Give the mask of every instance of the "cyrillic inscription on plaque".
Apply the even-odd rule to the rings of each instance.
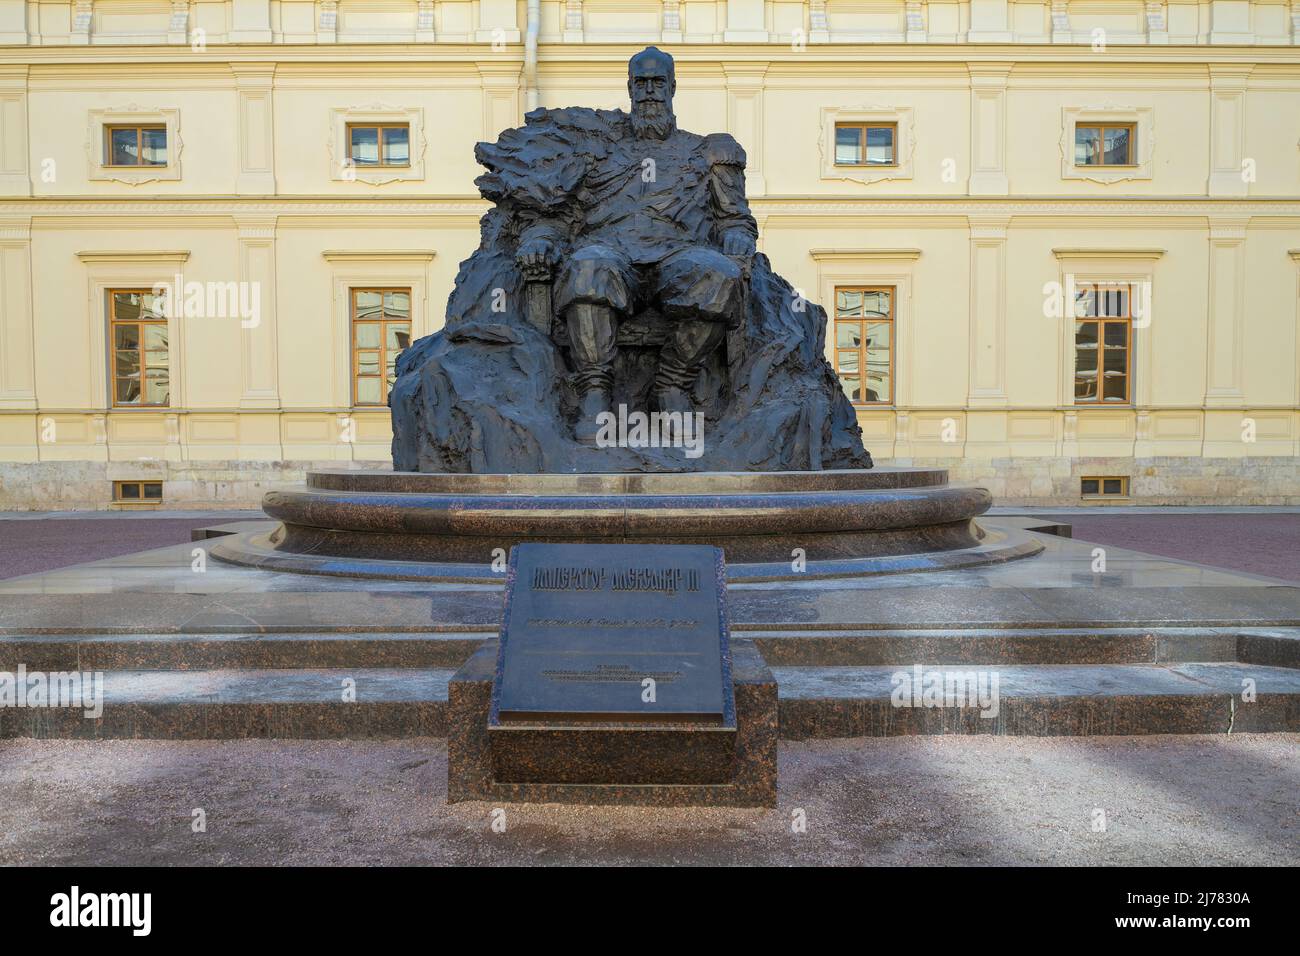
[[[512,550],[493,708],[493,722],[531,719],[650,720],[723,722],[729,710],[730,669],[724,604],[722,552],[714,547],[687,545],[596,545],[522,544]]]

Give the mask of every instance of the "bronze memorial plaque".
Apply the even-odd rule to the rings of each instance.
[[[734,725],[734,708],[725,603],[725,568],[720,548],[690,545],[603,545],[527,543],[512,548],[490,723],[537,720],[586,721],[685,721]]]

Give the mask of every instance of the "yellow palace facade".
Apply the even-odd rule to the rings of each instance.
[[[478,243],[475,143],[518,123],[531,106],[624,106],[626,57],[650,42],[677,58],[679,125],[698,132],[729,131],[747,148],[749,198],[773,267],[829,312],[827,347],[878,463],[941,464],[1010,503],[1300,503],[1300,0],[872,0],[530,0],[0,0],[0,509],[136,506],[255,506],[269,487],[299,481],[311,465],[388,462],[388,369],[408,341],[438,329],[458,264]]]

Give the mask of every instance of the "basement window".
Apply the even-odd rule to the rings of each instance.
[[[162,481],[113,481],[113,499],[115,503],[134,504],[154,504],[161,503],[163,497],[162,490]]]
[[[1129,480],[1127,476],[1098,476],[1081,478],[1081,497],[1086,498],[1128,498]]]

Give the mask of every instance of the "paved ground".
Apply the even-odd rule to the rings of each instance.
[[[917,737],[781,743],[779,807],[775,810],[594,808],[544,805],[504,805],[505,832],[492,831],[492,803],[445,804],[446,744],[437,740],[332,742],[0,741],[0,864],[655,864],[1266,864],[1300,865],[1300,734],[1218,737],[1051,738]],[[206,811],[206,833],[192,832],[193,810]],[[792,823],[801,809],[807,832],[795,833]],[[1105,831],[1094,832],[1099,810],[1105,813]]]
[[[1059,519],[1072,525],[1074,538],[1204,564],[1300,582],[1300,513],[1285,512],[1269,514],[1154,514],[1060,515]]]
[[[775,810],[664,810],[545,806],[504,806],[505,832],[493,832],[491,804],[445,805],[446,745],[440,740],[366,741],[0,741],[0,864],[391,863],[568,863],[1185,864],[1300,864],[1300,734],[1217,737],[1050,738],[929,737],[782,742],[780,806]],[[1300,514],[1184,514],[1068,515],[1079,539],[1300,581]],[[0,578],[186,541],[192,528],[244,515],[0,517]],[[206,811],[207,832],[192,832],[194,809]],[[806,832],[792,831],[796,811],[802,811]],[[1093,831],[1100,810],[1105,816],[1105,832]]]
[[[1057,519],[1072,524],[1076,538],[1224,568],[1272,576],[1300,582],[1300,514],[1292,510],[1278,513],[1207,513],[1059,515]],[[166,511],[125,517],[116,512],[74,517],[51,517],[0,515],[0,579],[187,541],[193,528],[259,517],[251,512],[188,513],[182,517],[168,517]]]
[[[218,515],[191,514],[184,517],[163,517],[155,515],[121,516],[115,513],[113,517],[0,517],[0,579],[45,571],[98,559],[112,557],[189,541],[191,529],[246,519],[243,513]]]

